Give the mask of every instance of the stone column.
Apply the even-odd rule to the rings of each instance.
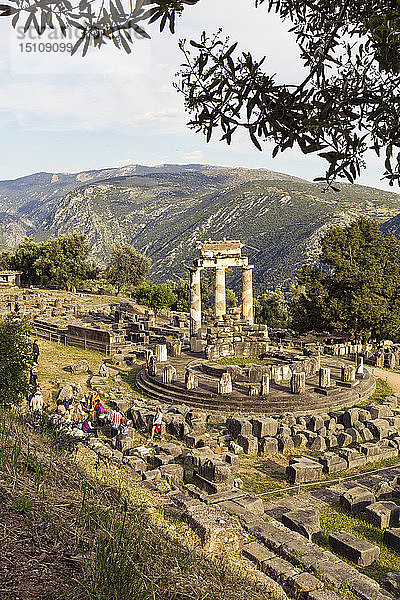
[[[322,388],[329,388],[331,385],[331,369],[328,367],[321,367],[319,371],[319,387]]]
[[[190,268],[190,336],[197,336],[198,331],[201,327],[201,300],[200,277],[201,269],[196,267],[192,267],[194,268]]]
[[[218,267],[216,268],[215,283],[215,314],[216,318],[219,318],[226,314],[226,300],[225,277],[225,268]]]
[[[294,394],[300,394],[305,393],[306,376],[305,372],[294,372],[291,378],[291,392]]]
[[[355,367],[350,365],[345,365],[347,366],[342,366],[341,371],[341,380],[344,382],[354,382],[356,379],[356,369]]]
[[[270,378],[268,375],[264,374],[262,377],[261,382],[261,395],[263,396],[269,394],[270,390]]]
[[[253,306],[253,294],[252,277],[252,273],[253,265],[243,267],[242,273],[242,318],[252,325],[254,323]]]

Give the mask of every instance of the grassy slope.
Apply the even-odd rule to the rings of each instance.
[[[22,537],[30,536],[45,557],[49,548],[56,549],[58,554],[75,563],[74,572],[65,573],[65,581],[58,579],[56,590],[48,579],[40,595],[41,599],[117,600],[192,599],[209,598],[245,600],[250,597],[256,600],[271,597],[270,592],[260,583],[253,567],[238,555],[227,553],[224,557],[214,558],[202,552],[199,538],[165,506],[162,498],[145,490],[122,468],[100,464],[83,450],[72,456],[64,455],[46,435],[37,433],[23,423],[17,414],[2,412],[0,416],[0,492],[9,494],[15,511],[27,521],[26,531],[21,533]],[[5,598],[29,598],[23,591],[25,584],[20,583],[18,589],[1,588]],[[0,543],[4,547],[8,530],[0,530]],[[26,565],[25,582],[32,577],[30,561]]]

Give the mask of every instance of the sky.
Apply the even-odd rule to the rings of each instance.
[[[266,168],[311,180],[325,172],[325,162],[316,156],[305,156],[295,149],[271,158],[272,144],[265,144],[262,154],[248,141],[246,134],[240,134],[229,147],[215,136],[208,145],[202,134],[191,131],[186,125],[189,117],[184,110],[183,97],[173,87],[174,77],[183,58],[178,46],[179,38],[198,39],[202,31],[213,32],[219,28],[234,41],[239,41],[241,50],[250,50],[254,57],[266,56],[265,69],[277,75],[278,80],[294,83],[302,80],[303,71],[297,47],[286,23],[274,15],[268,15],[263,5],[255,10],[253,0],[201,0],[197,6],[187,8],[178,20],[175,35],[166,32],[160,33],[155,25],[150,31],[152,40],[138,39],[130,56],[110,45],[99,50],[92,48],[84,59],[78,54],[71,56],[58,45],[66,41],[52,31],[38,38],[32,31],[12,30],[9,18],[0,18],[0,179],[11,179],[38,171],[57,172],[74,172],[131,164],[196,163],[253,168]],[[382,166],[376,157],[372,156],[359,183],[391,190],[381,179]],[[39,51],[40,44],[49,44],[50,52]]]

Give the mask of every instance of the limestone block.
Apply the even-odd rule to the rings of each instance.
[[[327,436],[326,437],[326,444],[329,449],[330,449],[338,447],[338,443],[337,436],[332,434]]]
[[[390,572],[385,574],[381,581],[381,584],[384,589],[396,596],[400,596],[400,572]]]
[[[353,426],[356,421],[359,420],[359,412],[360,412],[358,408],[353,408],[344,412],[343,416],[342,417],[342,423],[346,429]]]
[[[341,431],[337,437],[338,446],[342,448],[351,444],[353,440],[352,439],[352,438],[349,434],[342,432]]]
[[[326,449],[326,444],[325,439],[321,435],[317,435],[315,439],[311,442],[310,449],[315,451],[324,452]]]
[[[400,528],[392,528],[390,529],[386,529],[384,532],[383,542],[390,548],[398,552],[400,551]]]
[[[274,553],[269,550],[264,546],[257,542],[250,542],[252,543],[245,544],[242,551],[244,556],[256,564],[259,569],[263,571],[263,563],[268,560],[274,557]]]
[[[362,443],[363,440],[362,439],[361,435],[358,430],[354,427],[350,427],[346,429],[345,430],[345,434],[350,435],[352,439],[352,443]]]
[[[307,600],[339,600],[339,596],[334,592],[329,590],[316,590],[314,591],[310,591],[307,596]]]
[[[308,442],[308,438],[304,434],[300,433],[293,435],[293,440],[295,448],[296,447],[302,448],[306,446]]]
[[[364,487],[358,486],[354,486],[342,494],[341,494],[339,499],[341,506],[348,510],[353,514],[363,511],[367,506],[375,501],[375,496],[371,491]]]
[[[272,418],[259,419],[252,419],[252,434],[259,438],[273,436],[277,435],[278,421]]]
[[[282,585],[285,585],[289,579],[296,575],[300,573],[299,568],[295,567],[285,560],[279,557],[275,557],[268,560],[263,563],[264,572],[271,577],[276,581]]]
[[[310,541],[316,542],[320,537],[321,534],[320,519],[319,513],[315,510],[312,509],[308,510],[297,510],[291,511],[282,515],[282,523],[286,526],[306,537]]]
[[[335,453],[333,452],[326,452],[318,459],[323,466],[324,472],[329,474],[339,472],[343,470],[347,469],[347,461]]]
[[[276,437],[268,437],[268,436],[260,439],[260,453],[263,455],[267,455],[271,456],[274,455],[278,453],[278,441]]]
[[[322,476],[322,470],[323,468],[321,464],[308,459],[300,458],[302,459],[291,459],[289,464],[286,468],[286,477],[289,482],[294,484],[297,483],[307,483],[320,480]]]
[[[387,437],[389,432],[390,427],[388,422],[384,419],[375,419],[367,422],[366,425],[370,430],[374,438],[381,440]]]
[[[247,436],[239,435],[237,439],[238,444],[242,447],[245,453],[251,455],[257,455],[258,451],[258,439],[254,436],[251,435]]]
[[[371,417],[372,420],[379,419],[384,419],[387,417],[393,416],[393,414],[392,410],[389,406],[385,405],[373,405],[375,406],[371,406],[369,410]]]
[[[364,454],[354,449],[344,448],[339,451],[339,456],[346,460],[348,468],[350,469],[365,465],[366,463],[366,459]]]
[[[316,590],[323,590],[323,583],[313,575],[307,572],[304,572],[289,578],[285,586],[289,593],[296,598],[303,598],[306,596],[310,598],[309,592]]]
[[[143,472],[142,476],[143,480],[150,481],[152,481],[161,479],[161,473],[159,469],[152,469],[154,470],[150,470]]]
[[[284,453],[292,451],[294,448],[294,442],[291,436],[289,435],[279,435],[278,437],[277,435],[278,444],[278,448],[279,452]]]
[[[179,464],[174,463],[170,464],[165,464],[159,467],[162,477],[166,478],[170,483],[179,484],[184,478],[184,468]]]
[[[234,518],[230,517],[228,513],[216,506],[201,505],[188,506],[185,511],[184,516],[202,539],[205,550],[211,553],[223,554],[230,550],[240,550],[243,545],[243,530]]]
[[[230,434],[234,437],[238,437],[240,435],[247,436],[252,435],[253,427],[250,421],[245,419],[231,418],[228,422],[228,430]]]
[[[399,525],[400,507],[393,502],[387,501],[382,502],[376,502],[367,506],[365,510],[368,521],[377,527],[383,529]]]
[[[321,367],[319,371],[319,387],[322,388],[329,388],[331,385],[331,369],[328,367]]]
[[[374,439],[373,438],[372,432],[366,427],[361,431],[361,434],[362,442],[369,442]]]
[[[380,552],[380,548],[363,539],[354,536],[344,531],[340,531],[329,535],[329,542],[333,551],[342,556],[350,560],[359,566],[365,567],[370,565],[378,559]]]
[[[155,454],[153,458],[154,467],[160,467],[161,465],[165,465],[174,462],[174,458],[170,455],[164,454]]]
[[[182,448],[178,445],[170,442],[166,442],[158,446],[158,449],[162,452],[166,454],[172,455],[174,457],[180,456],[182,453]]]

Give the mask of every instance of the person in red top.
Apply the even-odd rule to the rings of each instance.
[[[119,410],[117,405],[114,405],[114,409],[111,412],[108,417],[110,423],[111,429],[111,436],[113,437],[117,436],[119,428],[120,427],[123,416]]]
[[[106,415],[106,410],[104,406],[102,404],[100,399],[97,399],[96,403],[94,407],[95,420],[97,425],[103,425]]]

